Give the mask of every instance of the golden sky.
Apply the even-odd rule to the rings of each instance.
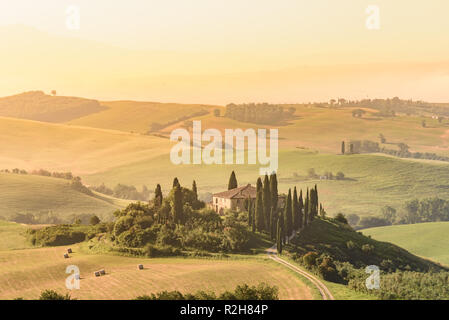
[[[0,2],[0,96],[36,89],[48,90],[55,89],[62,94],[84,96],[102,99],[130,99],[224,104],[233,101],[299,102],[313,100],[326,100],[337,95],[352,98],[390,96],[438,101],[449,101],[449,58],[449,0],[316,0],[312,1],[292,0],[138,0],[116,1],[17,0]],[[380,16],[380,30],[370,30],[366,27],[368,5],[378,5]],[[65,22],[72,17],[66,10],[72,5],[79,9],[79,30],[68,29]]]

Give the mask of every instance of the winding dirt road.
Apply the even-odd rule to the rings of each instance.
[[[269,258],[281,264],[295,272],[308,279],[319,291],[324,301],[325,300],[335,300],[329,289],[317,278],[313,275],[284,260],[277,255],[276,243],[275,245],[265,251],[268,253]]]

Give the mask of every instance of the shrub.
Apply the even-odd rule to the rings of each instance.
[[[334,220],[341,223],[346,224],[348,224],[348,222],[345,216],[343,215],[345,214],[339,213],[335,216]]]
[[[303,261],[307,268],[308,267],[312,267],[316,265],[316,261],[318,257],[318,254],[314,252],[307,252],[303,257]]]
[[[71,300],[71,299],[70,295],[66,294],[67,295],[62,295],[53,290],[46,290],[42,292],[41,293],[39,300]]]

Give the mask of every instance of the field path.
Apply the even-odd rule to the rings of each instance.
[[[285,266],[295,272],[308,279],[319,291],[324,301],[325,300],[335,300],[335,299],[326,285],[313,275],[307,272],[288,262],[278,256],[276,250],[277,252],[276,243],[272,247],[267,249],[266,251],[270,259],[271,259]]]

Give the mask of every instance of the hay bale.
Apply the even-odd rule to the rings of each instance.
[[[99,271],[101,275],[105,275],[106,273],[104,269],[102,269]]]
[[[100,275],[101,275],[99,271],[95,271],[97,272],[94,272],[95,277],[100,277]]]
[[[72,249],[70,248],[68,248],[67,251],[68,253],[72,253]]]
[[[143,270],[144,268],[145,267],[141,264],[139,264],[138,267],[139,270]]]
[[[69,256],[66,252],[66,254],[64,254],[64,258],[66,259],[70,257]]]

